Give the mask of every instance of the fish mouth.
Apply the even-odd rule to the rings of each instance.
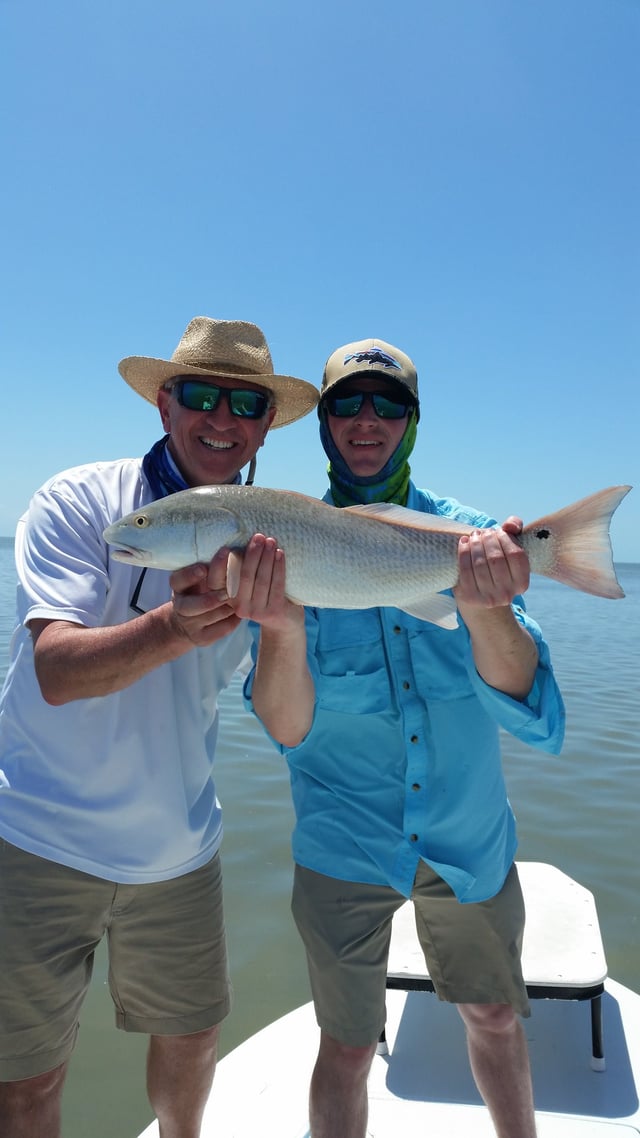
[[[122,546],[111,549],[110,554],[113,560],[124,562],[138,562],[146,559],[147,553],[143,550],[135,548]]]

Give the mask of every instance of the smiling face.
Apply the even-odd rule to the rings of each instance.
[[[174,393],[160,388],[157,400],[164,430],[170,435],[169,451],[189,486],[213,485],[233,482],[239,471],[251,460],[262,445],[275,414],[275,407],[269,408],[259,420],[232,415],[228,400],[223,397],[214,411],[194,411],[180,404]],[[254,390],[269,393],[264,387],[245,380],[236,380],[211,376],[202,376],[202,380],[228,390]]]
[[[365,400],[360,410],[354,417],[342,418],[329,414],[327,420],[333,440],[341,456],[356,477],[370,477],[376,475],[385,465],[398,446],[407,427],[408,419],[406,415],[401,419],[385,419],[377,417],[371,400]],[[339,385],[339,396],[365,392],[397,395],[400,389],[397,385],[377,376],[357,376]],[[334,388],[334,393],[338,395],[338,390]]]

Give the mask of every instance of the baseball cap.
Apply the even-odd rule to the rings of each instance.
[[[335,350],[327,360],[323,374],[320,392],[321,400],[333,386],[358,375],[378,375],[405,388],[418,403],[418,381],[415,366],[409,356],[389,343],[379,339],[368,339],[350,343]]]

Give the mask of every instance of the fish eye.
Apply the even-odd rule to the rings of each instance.
[[[146,528],[148,524],[148,520],[147,516],[143,514],[138,514],[135,519],[135,526],[138,528]]]

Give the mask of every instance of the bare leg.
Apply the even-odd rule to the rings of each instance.
[[[537,1138],[528,1050],[522,1025],[511,1006],[503,1004],[494,1005],[464,1004],[457,1006],[466,1028],[469,1057],[476,1084],[490,1112],[498,1138]]]
[[[368,1113],[367,1078],[376,1049],[376,1043],[367,1047],[357,1048],[344,1045],[322,1032],[320,1047],[311,1082],[310,1095],[310,1126],[312,1138],[365,1138]]]
[[[0,1134],[4,1138],[61,1138],[61,1107],[62,1091],[68,1064],[64,1064],[41,1075],[19,1081],[0,1083]]]
[[[158,1119],[160,1138],[199,1138],[203,1113],[214,1076],[219,1026],[189,1035],[177,1036],[150,1036],[147,1063],[147,1090],[150,1103]]]

